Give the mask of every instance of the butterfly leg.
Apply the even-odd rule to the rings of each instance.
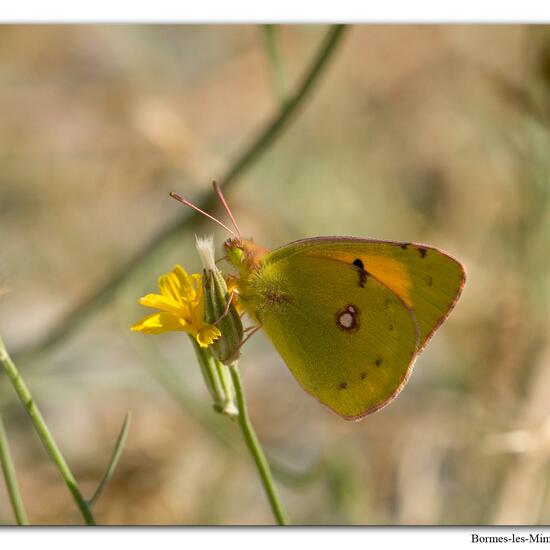
[[[216,321],[212,323],[213,326],[217,325],[220,321],[226,317],[228,313],[233,300],[238,294],[238,292],[236,289],[232,289],[230,295],[223,313],[221,315]]]
[[[245,328],[245,332],[250,331],[246,336],[241,342],[238,347],[239,351],[243,345],[258,331],[262,328],[263,324],[258,324],[260,325],[250,327],[246,329]]]

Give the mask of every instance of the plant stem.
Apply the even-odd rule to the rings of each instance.
[[[279,525],[288,525],[288,519],[280,501],[275,488],[271,471],[263,450],[254,430],[249,417],[242,384],[239,371],[236,363],[232,363],[229,367],[235,388],[237,403],[239,411],[238,417],[238,421],[246,443],[259,472],[268,499],[274,516]]]
[[[78,487],[75,479],[54,439],[48,428],[44,419],[32,397],[31,393],[23,380],[8,353],[1,338],[0,339],[0,361],[21,402],[26,410],[45,448],[66,484],[82,515],[87,525],[95,525],[95,521],[91,511],[87,503],[83,497]]]
[[[282,110],[284,107],[286,102],[285,87],[285,76],[278,45],[278,25],[267,24],[263,26],[264,40],[267,58],[269,63],[275,94]]]
[[[126,415],[112,452],[110,460],[104,475],[94,493],[88,502],[90,508],[93,509],[99,497],[111,479],[117,466],[125,444],[127,437],[131,419],[131,412],[129,411]]]
[[[141,250],[112,273],[105,283],[94,290],[85,300],[78,304],[42,337],[14,354],[15,359],[33,359],[42,352],[59,343],[72,333],[90,316],[106,303],[120,286],[139,268],[152,259],[162,245],[177,237],[201,216],[193,210],[188,209],[174,222],[167,226],[145,244]],[[258,134],[251,144],[236,160],[219,181],[220,187],[226,191],[268,148],[286,125],[298,111],[318,80],[338,46],[346,28],[346,25],[332,25],[327,32],[311,64],[294,92],[288,95],[285,104]],[[217,204],[215,197],[210,191],[195,203],[203,210],[208,210]]]
[[[0,461],[8,493],[14,514],[18,525],[29,525],[26,510],[20,492],[15,472],[15,469],[12,461],[7,438],[1,415],[0,418]]]

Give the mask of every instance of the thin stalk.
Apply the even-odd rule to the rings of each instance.
[[[185,209],[179,218],[162,230],[143,246],[141,250],[117,269],[105,283],[97,288],[83,301],[77,305],[42,337],[14,354],[17,360],[34,358],[42,352],[61,342],[77,329],[82,323],[108,301],[119,287],[137,270],[153,258],[162,245],[179,236],[183,230],[188,229],[201,215],[190,209]],[[249,147],[239,156],[219,182],[221,188],[225,191],[249,168],[254,164],[280,134],[283,129],[304,103],[337,48],[346,29],[346,25],[332,25],[327,32],[315,57],[295,91],[289,95],[284,106],[258,134]],[[195,204],[205,211],[217,206],[217,198],[209,191]]]
[[[48,428],[44,419],[32,397],[31,393],[23,380],[8,353],[1,338],[0,339],[0,361],[22,404],[30,417],[33,424],[44,446],[50,457],[55,464],[59,472],[70,492],[87,525],[95,525],[95,521],[92,513],[86,501],[83,497],[78,487],[76,480],[73,475],[54,439]]]
[[[279,525],[288,525],[288,519],[280,501],[275,488],[271,471],[263,450],[254,430],[249,416],[243,388],[237,363],[229,365],[232,378],[236,393],[237,404],[239,411],[237,419],[245,440],[247,446],[256,465],[274,516]]]
[[[266,25],[262,25],[263,29],[266,53],[271,73],[275,94],[279,102],[281,108],[284,108],[286,101],[286,95],[285,91],[286,87],[286,80],[278,45],[278,25],[267,24]]]
[[[113,475],[119,461],[128,434],[131,418],[131,412],[129,411],[126,415],[112,452],[110,460],[104,475],[92,497],[88,500],[89,507],[92,509],[95,505],[99,497],[109,482]]]
[[[25,507],[21,495],[18,484],[6,434],[1,415],[0,418],[0,461],[6,485],[7,490],[14,514],[18,525],[28,525],[29,523]]]

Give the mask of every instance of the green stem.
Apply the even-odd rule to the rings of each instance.
[[[278,31],[278,26],[271,24],[262,25],[264,34],[264,41],[275,93],[276,96],[282,109],[284,108],[286,102],[285,85],[285,76],[280,54],[277,37]]]
[[[31,393],[23,380],[8,353],[1,338],[0,339],[0,361],[21,402],[29,415],[40,438],[50,457],[55,464],[60,474],[65,482],[87,525],[95,525],[95,521],[91,511],[87,503],[83,497],[78,487],[75,479],[46,424],[44,419],[32,397]]]
[[[14,354],[15,359],[31,359],[62,341],[73,332],[90,316],[110,299],[118,288],[139,268],[151,260],[162,245],[176,238],[202,215],[188,208],[181,216],[154,236],[136,255],[119,267],[103,285],[93,291],[89,297],[75,307],[40,339]],[[345,25],[333,25],[328,30],[316,55],[297,88],[288,98],[284,106],[259,133],[250,145],[229,169],[219,182],[220,186],[225,191],[264,153],[287,124],[298,111],[318,80],[338,46],[344,33]],[[216,197],[210,191],[195,203],[203,210],[210,210],[216,203]]]
[[[131,412],[129,411],[126,415],[112,452],[110,460],[104,475],[94,493],[88,502],[90,508],[93,509],[98,499],[108,484],[112,477],[118,464],[123,449],[127,438],[131,419]]]
[[[230,364],[230,370],[235,388],[238,408],[239,410],[238,421],[246,443],[258,470],[274,516],[279,525],[288,525],[288,519],[280,501],[275,488],[271,471],[263,450],[254,430],[249,417],[242,384],[239,371],[236,363]]]
[[[15,470],[11,457],[9,446],[2,419],[0,415],[0,461],[8,493],[14,514],[18,525],[27,525],[29,524],[25,507],[22,499],[17,481]]]

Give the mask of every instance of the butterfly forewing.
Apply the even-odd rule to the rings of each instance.
[[[319,237],[295,242],[274,251],[268,256],[270,260],[276,262],[283,258],[303,255],[326,258],[345,263],[362,265],[365,271],[399,296],[407,306],[413,310],[419,327],[419,351],[423,348],[431,336],[449,314],[459,297],[465,282],[465,270],[461,263],[444,252],[430,246],[419,244],[362,239],[350,237]]]

